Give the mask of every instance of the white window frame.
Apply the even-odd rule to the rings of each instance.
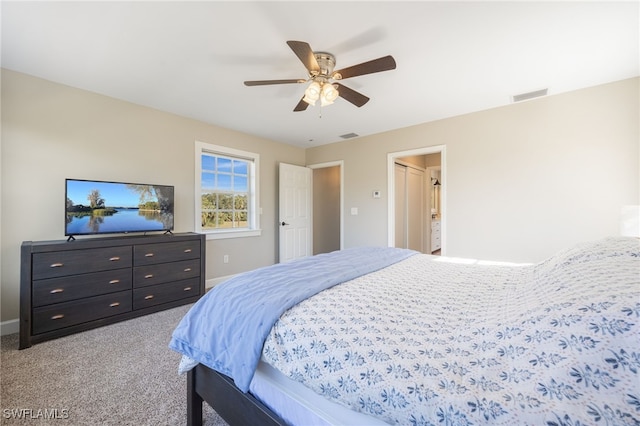
[[[207,239],[220,239],[244,237],[253,237],[261,235],[260,220],[259,187],[259,154],[240,150],[223,146],[196,141],[195,148],[195,232],[205,234]],[[250,161],[251,167],[249,175],[249,188],[250,186],[248,221],[249,221],[249,229],[244,228],[240,229],[203,230],[201,225],[202,217],[202,154],[209,154],[218,155]]]

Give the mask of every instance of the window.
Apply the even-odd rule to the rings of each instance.
[[[258,208],[258,185],[257,181],[259,161],[259,155],[226,147],[196,142],[196,232],[206,233],[208,239],[221,238],[229,238],[260,235]]]

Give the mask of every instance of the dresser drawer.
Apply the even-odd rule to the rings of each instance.
[[[37,334],[55,330],[131,311],[132,302],[131,297],[131,290],[121,292],[91,297],[33,309],[33,334]]]
[[[132,251],[130,246],[126,247],[112,247],[78,250],[73,250],[39,253],[33,254],[32,269],[32,277],[34,280],[80,274],[98,271],[117,269],[131,267],[132,263]]]
[[[64,277],[33,281],[32,303],[34,307],[64,302],[82,298],[132,289],[132,279],[131,268],[123,269]]]
[[[133,287],[140,287],[164,283],[166,282],[186,279],[190,278],[199,277],[200,273],[200,259],[193,259],[184,261],[145,266],[134,267],[133,277]]]
[[[188,241],[138,245],[134,246],[134,265],[139,266],[190,259],[200,258],[200,240],[192,240]]]
[[[185,280],[164,284],[133,289],[133,309],[140,309],[165,303],[194,296],[198,296],[200,292],[199,288],[200,282],[199,278]]]
[[[441,248],[441,240],[439,236],[436,237],[432,236],[431,241],[431,250],[433,251],[437,250]]]

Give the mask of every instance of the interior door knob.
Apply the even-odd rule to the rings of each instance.
[[[283,221],[282,220],[281,225],[284,226],[289,225],[289,224]]]

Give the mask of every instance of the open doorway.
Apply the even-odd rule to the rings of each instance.
[[[338,161],[307,166],[312,169],[312,189],[313,218],[312,222],[313,244],[313,255],[343,249],[343,220],[342,215],[343,195],[343,161]]]
[[[437,255],[441,255],[441,222],[442,214],[441,203],[442,183],[441,162],[440,153],[434,154],[425,154],[426,161],[429,165],[426,170],[427,174],[427,180],[429,199],[427,202],[427,212],[430,216],[430,222],[429,229],[430,233],[429,238],[430,243],[429,250],[430,254]]]
[[[388,154],[388,190],[389,194],[388,203],[388,245],[394,247],[401,247],[414,249],[429,254],[444,254],[446,250],[446,193],[445,189],[446,175],[446,165],[445,146],[441,145],[391,153]]]

